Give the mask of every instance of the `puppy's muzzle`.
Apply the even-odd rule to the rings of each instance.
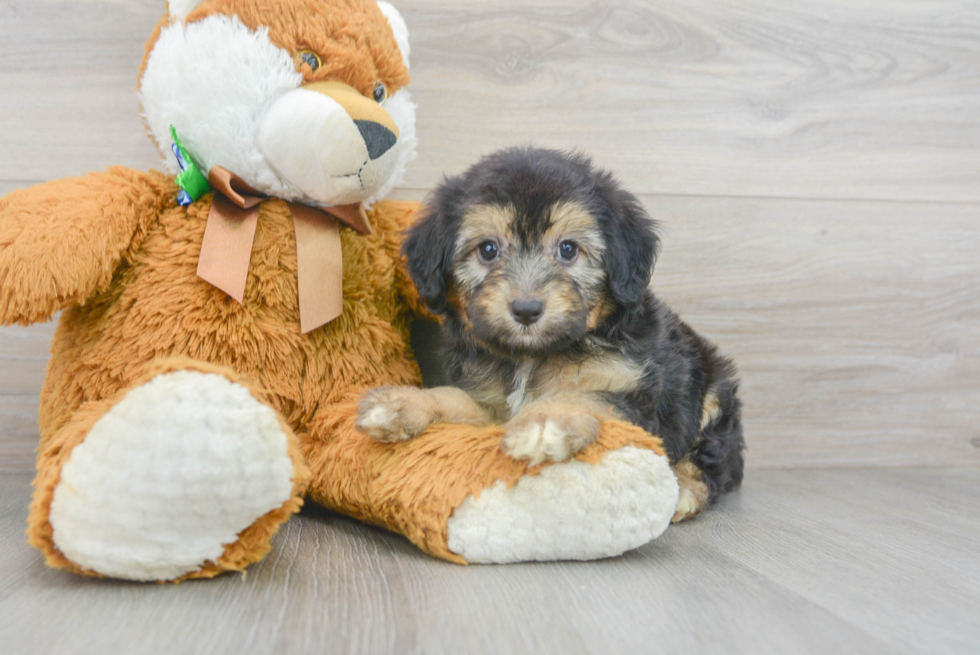
[[[541,300],[530,298],[532,299],[519,299],[512,302],[510,308],[512,315],[517,322],[529,327],[540,319],[544,312],[544,304]]]

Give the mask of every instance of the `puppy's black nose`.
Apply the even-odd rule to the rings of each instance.
[[[384,126],[376,122],[365,120],[355,120],[354,122],[362,136],[367,147],[370,160],[376,159],[382,155],[395,145],[397,138],[393,132]]]
[[[539,320],[543,313],[544,305],[542,301],[535,299],[520,299],[511,302],[511,310],[512,314],[517,321],[524,325],[530,325]]]

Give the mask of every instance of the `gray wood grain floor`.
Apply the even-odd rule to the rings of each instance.
[[[321,511],[304,511],[276,537],[271,555],[244,575],[170,586],[87,580],[45,568],[21,537],[29,491],[28,474],[0,475],[0,643],[5,653],[302,653],[701,653],[976,653],[980,647],[980,561],[977,551],[977,526],[980,519],[980,469],[923,470],[893,469],[836,471],[758,471],[741,490],[692,523],[670,528],[663,538],[620,558],[607,561],[461,567],[426,558],[401,538]]]

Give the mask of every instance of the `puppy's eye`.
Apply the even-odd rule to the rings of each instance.
[[[373,98],[378,104],[383,104],[387,97],[387,91],[385,86],[380,81],[374,86],[373,93]]]
[[[578,253],[578,246],[574,241],[568,240],[563,240],[558,247],[558,254],[559,258],[565,261],[572,261]]]
[[[301,62],[307,64],[314,73],[322,64],[322,60],[317,54],[309,50],[302,50],[297,53],[297,56]]]
[[[486,262],[490,262],[496,259],[499,253],[498,244],[492,240],[487,240],[480,243],[477,247],[477,251],[481,259]]]

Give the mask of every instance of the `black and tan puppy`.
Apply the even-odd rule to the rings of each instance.
[[[390,387],[371,391],[361,403],[358,426],[384,442],[409,438],[434,422],[504,423],[503,450],[518,459],[560,461],[596,440],[601,419],[625,419],[662,438],[682,489],[674,521],[694,516],[718,496],[742,482],[744,446],[734,365],[654,297],[648,287],[659,246],[655,225],[636,198],[583,156],[519,147],[485,157],[463,175],[447,179],[435,192],[422,219],[413,227],[405,244],[409,273],[431,311],[444,314],[448,374],[456,387],[425,389]]]

